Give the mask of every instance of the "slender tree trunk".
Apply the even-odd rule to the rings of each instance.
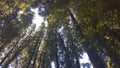
[[[13,45],[12,49],[8,52],[6,56],[2,59],[1,64],[5,61],[5,60],[11,53],[18,43],[20,41],[18,40],[15,45]]]
[[[33,64],[33,67],[31,68],[36,68],[36,63],[37,55],[40,45],[39,46],[38,44],[37,49],[35,53],[35,56]]]
[[[26,68],[29,68],[30,63],[34,56],[36,58],[39,46],[38,44],[42,41],[38,39],[41,37],[38,37],[34,46],[35,46],[31,55],[26,66]],[[33,64],[34,67],[35,62],[35,58]]]
[[[0,46],[0,53],[2,50],[3,49],[8,45],[5,43],[1,45]],[[23,36],[19,37],[17,43],[18,43],[21,38],[25,36],[26,35],[21,35]],[[17,44],[16,43],[16,45],[17,45]]]
[[[31,68],[29,67],[31,63],[30,63],[34,55],[36,47],[35,47],[28,61],[28,62],[25,67],[27,68]]]
[[[18,52],[14,52],[16,53],[3,64],[2,68],[7,68],[10,62],[13,61],[13,58],[14,60],[19,53]]]
[[[102,61],[102,59],[100,59],[100,58],[96,52],[94,48],[91,48],[86,51],[92,63],[94,68],[106,68],[105,65]]]
[[[67,68],[73,68],[72,63],[68,54],[64,55],[66,56],[66,61],[67,63],[66,64]]]
[[[6,61],[3,65],[2,67],[5,68],[7,68],[10,62],[12,61],[19,55],[20,51],[26,47],[26,45],[27,45],[33,40],[30,40],[26,42],[26,43],[21,46],[17,48],[16,49],[14,52],[14,53],[11,57],[10,56],[8,60],[6,60]]]
[[[50,65],[48,65],[49,61],[47,58],[48,58],[47,51],[46,53],[47,49],[47,46],[45,46],[45,52],[41,53],[41,57],[39,63],[38,68],[46,68]],[[48,62],[48,63],[47,64],[47,62]]]
[[[45,68],[45,54],[43,54],[43,55],[39,63],[39,64],[38,68]]]
[[[93,64],[94,68],[105,68],[105,66],[103,62],[101,60],[95,50],[96,49],[91,49],[93,48],[89,49],[86,51],[90,59]],[[70,17],[71,17],[73,22],[75,23],[73,24],[78,24],[78,22],[74,16],[70,9],[68,11],[70,15]],[[82,30],[80,26],[81,25],[77,25],[76,27],[76,31],[78,31],[80,35],[81,38],[84,37],[83,32],[82,34]]]
[[[5,60],[12,52],[17,46],[18,42],[19,44],[20,38],[22,38],[24,35],[21,37],[20,37],[18,41],[13,45],[12,46],[11,50],[8,52],[6,56],[2,59],[1,64],[5,61]]]
[[[40,68],[42,61],[43,57],[42,53],[40,56],[39,63],[37,68]]]
[[[76,51],[77,49],[75,48],[78,48],[74,45],[73,40],[74,39],[71,40],[73,48],[72,46],[73,50],[74,54],[75,52],[75,56],[77,68],[81,68],[80,62],[79,61],[78,52]]]
[[[16,57],[15,64],[15,68],[18,68],[18,59]]]
[[[76,60],[77,68],[81,68],[79,60],[79,59],[76,55]]]
[[[56,63],[56,67],[59,68],[60,68],[59,66],[59,62],[58,49],[58,43],[57,45],[58,41],[57,34],[57,30],[55,30],[55,53]]]
[[[82,30],[80,26],[76,24],[80,24],[79,23],[75,17],[74,16],[74,15],[70,9],[68,9],[68,12],[72,20],[74,25],[75,25],[77,33],[81,38],[85,35],[82,34]]]
[[[56,67],[59,68],[59,57],[57,52],[58,52],[57,44],[56,46],[55,44],[56,48],[56,55],[55,53],[56,59]]]

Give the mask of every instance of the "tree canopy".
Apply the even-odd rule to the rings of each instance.
[[[1,0],[0,3],[0,56],[0,65],[4,68],[10,67],[10,66],[14,68],[51,68],[51,63],[54,62],[56,68],[79,68],[81,67],[86,68],[84,67],[90,68],[90,64],[89,63],[81,64],[80,61],[84,52],[88,54],[90,61],[94,68],[120,68],[120,19],[119,21],[120,15],[120,1],[118,0],[22,0],[24,1],[18,0]],[[37,24],[33,24],[33,18],[35,14],[31,9],[32,8],[37,8],[39,9],[38,14],[44,18],[43,22],[37,30],[37,32],[35,29]],[[45,22],[47,22],[49,26],[45,26]]]

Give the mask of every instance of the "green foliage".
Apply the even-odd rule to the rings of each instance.
[[[99,47],[102,51],[101,47],[106,49],[106,50],[108,54],[106,55],[110,56],[114,63],[115,62],[117,61],[117,60],[112,57],[109,53],[112,52],[114,52],[115,55],[113,56],[115,57],[119,56],[119,50],[118,52],[119,48],[118,43],[120,40],[120,35],[119,31],[116,32],[116,28],[115,30],[116,27],[118,31],[119,30],[120,26],[119,23],[119,19],[118,21],[119,17],[120,1],[116,0],[115,1],[111,0],[110,1],[106,0],[107,1],[99,0],[88,0],[90,1],[86,0],[79,0],[81,1],[75,0],[71,0],[64,5],[64,2],[62,2],[62,3],[58,0],[54,0],[56,1],[51,5],[55,5],[51,7],[50,7],[49,11],[53,11],[49,13],[51,17],[51,13],[52,14],[55,16],[51,19],[57,21],[59,20],[62,21],[62,19],[60,19],[64,16],[61,14],[59,14],[60,9],[62,12],[67,14],[66,17],[67,16],[71,16],[69,15],[68,15],[69,14],[65,12],[68,10],[66,9],[72,9],[73,15],[75,15],[75,17],[77,21],[77,23],[74,22],[74,24],[76,28],[80,27],[81,29],[82,30],[78,29],[77,28],[77,32],[80,34],[83,34],[83,36],[81,40],[82,41],[80,42],[85,44],[89,42],[91,43],[87,44],[88,48],[90,47],[88,46],[93,46],[99,49]],[[99,43],[103,43],[97,40],[100,40],[101,38],[103,42],[104,40],[104,44],[100,45]],[[94,35],[101,36],[98,38]],[[60,3],[62,4],[63,3],[63,5],[59,6]],[[64,9],[65,10],[64,12],[62,10]],[[94,44],[94,42],[98,42],[96,43]],[[119,61],[117,62],[120,62],[120,59]],[[117,46],[118,48],[115,47]],[[58,22],[54,22],[56,23]],[[93,45],[91,45],[92,43]],[[63,8],[64,7],[66,8]],[[113,48],[110,48],[111,47]],[[117,63],[116,64],[117,66]]]
[[[1,0],[0,3],[0,45],[0,52],[1,54],[3,50],[7,58],[3,62],[3,67],[6,67],[11,63],[18,64],[16,63],[15,63],[15,59],[20,58],[19,61],[19,66],[26,67],[33,67],[35,68],[40,66],[40,65],[44,68],[50,67],[50,63],[51,61],[55,61],[58,68],[62,66],[66,68],[73,67],[69,65],[75,65],[77,66],[77,62],[76,60],[76,64],[72,62],[75,62],[74,59],[78,60],[80,56],[84,50],[88,52],[90,54],[90,51],[94,55],[93,57],[97,55],[97,59],[100,57],[102,61],[104,61],[104,57],[107,56],[111,58],[105,63],[106,67],[108,67],[119,68],[120,58],[119,60],[120,52],[120,24],[119,20],[120,16],[120,1],[118,0],[66,0],[40,0],[42,1],[36,0],[37,1],[31,0],[24,1],[18,0],[9,0],[11,1],[5,0]],[[46,16],[48,23],[49,21],[49,25],[46,29],[44,22],[38,31],[37,32],[33,31],[35,30],[35,25],[32,25],[30,30],[25,29],[30,26],[32,24],[33,14],[32,12],[28,10],[31,6],[35,8],[42,5],[43,5],[48,12]],[[14,45],[12,43],[16,38],[20,38],[19,42]],[[7,48],[9,47],[11,51],[5,51],[5,48],[9,49]],[[24,12],[22,14],[18,14],[19,10]],[[59,33],[59,28],[60,28],[63,27],[60,32]],[[101,56],[101,54],[103,54],[106,56]],[[91,57],[93,55],[88,55]],[[112,63],[110,64],[108,66],[108,63]],[[11,48],[15,46],[15,48]],[[12,47],[9,46],[11,45]]]

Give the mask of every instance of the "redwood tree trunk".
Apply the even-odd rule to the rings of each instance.
[[[91,48],[86,51],[90,59],[91,63],[92,63],[94,68],[106,68],[105,65],[100,58],[96,52],[95,49]]]

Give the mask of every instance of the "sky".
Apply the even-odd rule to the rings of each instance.
[[[31,11],[35,13],[32,21],[34,25],[35,23],[36,25],[35,31],[36,30],[37,30],[41,24],[44,20],[43,21],[43,17],[40,16],[38,11],[40,10],[38,8],[32,9],[31,7]]]
[[[90,60],[87,53],[85,52],[84,52],[82,57],[84,58],[80,59],[79,60],[81,64],[84,63],[90,63],[91,64]],[[92,64],[90,67],[91,68],[93,68]],[[81,68],[83,68],[82,65]]]

